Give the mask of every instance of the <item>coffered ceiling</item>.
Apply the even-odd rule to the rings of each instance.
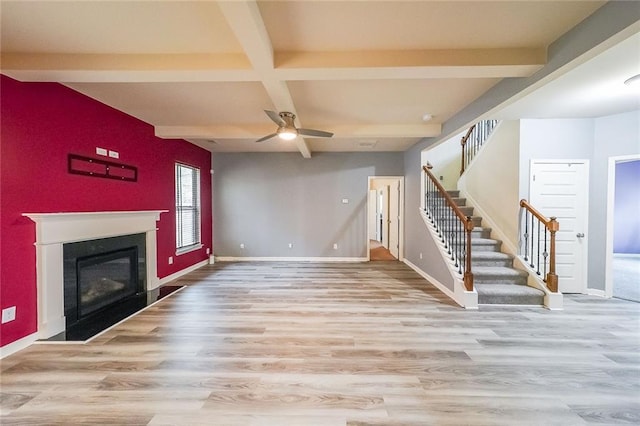
[[[307,158],[315,151],[403,151],[424,137],[439,136],[443,123],[502,79],[531,76],[545,64],[548,45],[603,5],[603,1],[467,1],[422,1],[65,1],[0,1],[2,73],[22,81],[56,81],[153,125],[159,138],[184,138],[215,152],[276,151],[299,151]],[[297,126],[334,132],[333,139],[301,137],[289,142],[274,138],[260,144],[253,141],[276,130],[276,125],[263,113],[265,109],[295,113]],[[424,114],[431,114],[432,120],[423,120]]]

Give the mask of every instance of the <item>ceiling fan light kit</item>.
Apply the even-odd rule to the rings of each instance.
[[[263,142],[276,136],[283,140],[294,140],[299,134],[302,135],[316,137],[332,137],[334,133],[318,130],[310,129],[296,128],[294,121],[295,121],[296,115],[290,112],[282,112],[278,113],[268,110],[264,110],[268,117],[278,125],[278,128],[275,133],[266,136],[257,140],[256,142]]]
[[[292,140],[296,138],[298,134],[297,129],[293,128],[290,128],[282,127],[277,129],[277,135],[280,139],[285,140]]]

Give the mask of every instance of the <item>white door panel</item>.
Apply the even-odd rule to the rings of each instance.
[[[397,259],[399,258],[399,226],[400,204],[399,206],[400,198],[400,183],[399,181],[394,185],[389,186],[389,249],[392,255]]]
[[[556,234],[556,272],[558,276],[559,291],[569,293],[586,293],[586,239],[588,188],[588,165],[586,160],[572,161],[563,163],[552,161],[542,161],[532,160],[530,182],[530,203],[546,217],[556,217],[561,228]],[[535,245],[538,237],[534,234]],[[576,235],[585,234],[582,238]]]

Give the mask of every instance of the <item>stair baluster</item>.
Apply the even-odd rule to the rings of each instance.
[[[461,142],[462,155],[461,156],[461,166],[460,175],[462,175],[474,157],[480,150],[485,141],[486,141],[498,122],[497,120],[483,120],[470,127],[466,134],[462,137]]]
[[[547,218],[538,211],[523,198],[519,203],[523,211],[522,217],[524,228],[521,243],[520,253],[531,268],[535,270],[537,275],[541,275],[548,288],[553,292],[558,292],[558,277],[556,273],[556,252],[555,241],[556,233],[559,229],[559,224],[556,217]],[[537,235],[534,231],[534,227],[537,227]]]
[[[431,165],[423,166],[425,185],[425,213],[437,230],[438,236],[458,270],[459,274],[463,275],[463,280],[466,290],[473,291],[473,274],[471,268],[471,233],[474,227],[471,217],[465,215],[438,181],[430,170]]]

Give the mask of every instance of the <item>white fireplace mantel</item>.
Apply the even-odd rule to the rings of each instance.
[[[38,313],[38,338],[45,339],[65,331],[63,269],[63,244],[67,243],[141,233],[146,233],[146,245],[147,291],[159,286],[156,258],[157,247],[156,238],[156,223],[166,210],[146,211],[80,212],[50,213],[24,213],[24,215],[36,223],[36,234]]]

